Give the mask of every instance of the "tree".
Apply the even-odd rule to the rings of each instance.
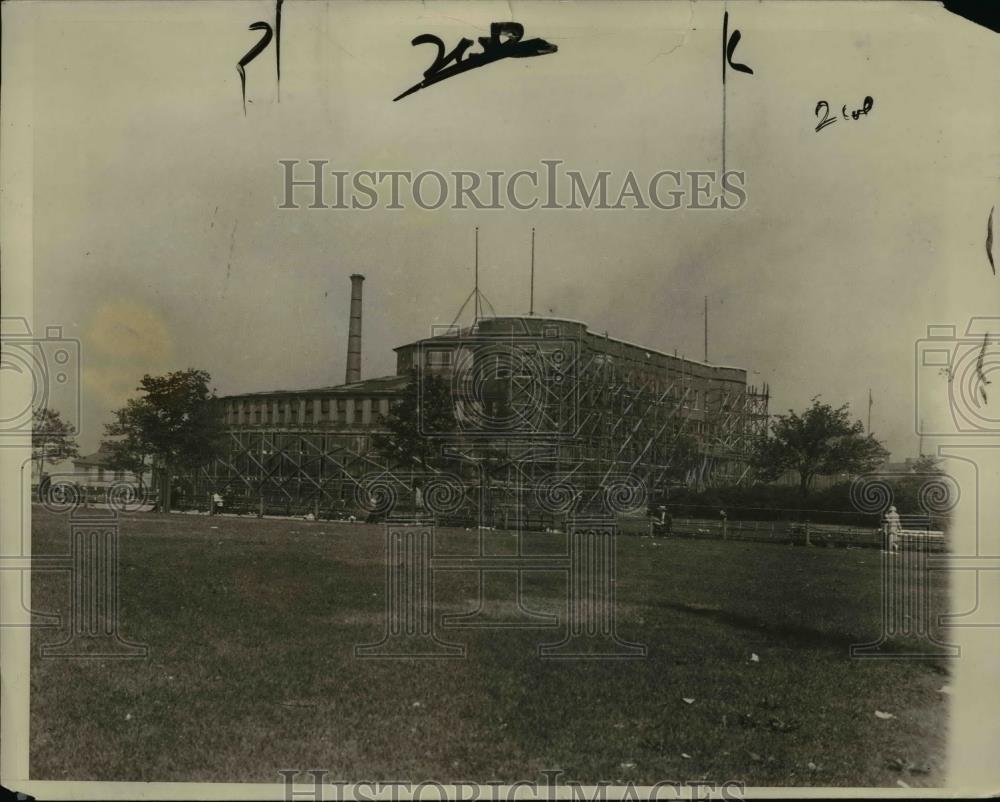
[[[32,458],[37,461],[39,482],[41,485],[45,463],[54,464],[78,455],[79,451],[75,438],[77,433],[72,425],[62,420],[60,413],[56,410],[40,408],[33,411],[32,448]]]
[[[770,434],[759,443],[753,456],[753,464],[764,480],[774,480],[790,469],[799,473],[799,490],[801,499],[807,497],[816,476],[844,473],[861,473],[871,470],[886,460],[889,454],[881,443],[865,431],[861,420],[851,423],[848,404],[835,408],[814,398],[810,407],[800,415],[789,409],[788,415],[777,415],[770,428]]]
[[[105,426],[106,434],[113,435],[116,439],[106,439],[102,441],[101,446],[109,455],[106,463],[107,467],[115,471],[127,471],[136,476],[140,489],[143,485],[143,477],[153,458],[153,454],[148,450],[149,446],[139,438],[136,433],[119,428],[121,409],[114,413],[116,417],[116,422]]]
[[[406,469],[440,467],[448,461],[442,454],[442,442],[440,438],[428,434],[442,435],[454,432],[457,427],[454,404],[448,379],[431,374],[419,376],[415,370],[410,373],[410,380],[399,398],[393,405],[383,422],[389,432],[375,435],[372,440],[375,451],[393,467],[402,467]]]
[[[668,448],[668,469],[665,474],[665,478],[672,483],[676,484],[687,481],[692,471],[698,464],[700,456],[697,441],[688,433],[682,431],[672,432]]]
[[[921,454],[913,463],[913,470],[914,474],[923,476],[930,475],[940,475],[946,473],[941,466],[941,459],[932,455],[925,455]]]
[[[131,470],[140,474],[148,458],[152,461],[155,477],[160,489],[159,502],[161,511],[170,511],[171,481],[177,470],[194,470],[206,464],[221,453],[225,432],[223,420],[218,408],[215,392],[209,388],[210,376],[207,372],[191,368],[156,377],[144,375],[137,390],[145,394],[139,398],[130,399],[124,407],[114,411],[114,421],[106,426],[106,444],[113,454],[114,467]]]

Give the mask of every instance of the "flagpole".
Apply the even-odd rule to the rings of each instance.
[[[704,362],[708,364],[708,298],[706,294],[704,301]]]
[[[873,403],[871,388],[869,388],[868,418],[867,419],[867,431],[870,436],[871,433],[871,411]]]
[[[533,311],[534,307],[533,303],[534,295],[535,258],[535,228],[532,226],[531,249],[531,266],[530,287],[529,316],[533,316],[534,312]]]

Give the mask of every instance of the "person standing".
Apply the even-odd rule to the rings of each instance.
[[[890,506],[885,516],[885,527],[888,544],[888,550],[892,553],[898,553],[900,537],[902,531],[900,517],[895,506]]]

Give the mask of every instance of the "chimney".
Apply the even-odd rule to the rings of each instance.
[[[360,381],[361,377],[361,343],[362,321],[362,285],[365,278],[362,274],[354,274],[350,275],[351,283],[351,292],[350,315],[345,384]]]

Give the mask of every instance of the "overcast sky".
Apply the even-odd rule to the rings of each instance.
[[[984,251],[987,214],[1000,199],[997,36],[928,3],[859,4],[730,3],[730,26],[743,32],[735,57],[756,74],[730,73],[727,91],[727,168],[746,171],[747,204],[741,211],[279,210],[282,159],[326,159],[338,170],[519,170],[556,157],[572,169],[649,176],[661,170],[719,169],[721,160],[721,3],[309,3],[288,0],[283,8],[281,100],[277,103],[273,45],[248,66],[246,116],[235,62],[260,38],[247,25],[274,17],[274,3],[52,3],[36,6],[34,198],[35,326],[58,325],[82,343],[83,451],[96,448],[109,413],[132,393],[141,375],[192,366],[209,370],[219,393],[337,384],[344,376],[350,272],[366,274],[363,376],[393,373],[394,348],[452,320],[473,283],[473,230],[480,226],[481,287],[499,313],[527,312],[531,226],[537,229],[536,311],[585,321],[597,332],[701,358],[703,296],[710,296],[710,361],[747,368],[752,383],[770,382],[773,411],[804,407],[817,393],[866,417],[869,387],[874,397],[873,428],[899,458],[914,454],[914,347],[929,323],[964,324],[969,315],[998,314],[997,291]],[[489,64],[392,103],[429,65],[434,48],[409,45],[415,35],[434,32],[451,48],[462,37],[488,36],[490,22],[512,19],[560,48],[556,54]],[[817,100],[856,109],[867,94],[875,100],[870,115],[815,131]]]

